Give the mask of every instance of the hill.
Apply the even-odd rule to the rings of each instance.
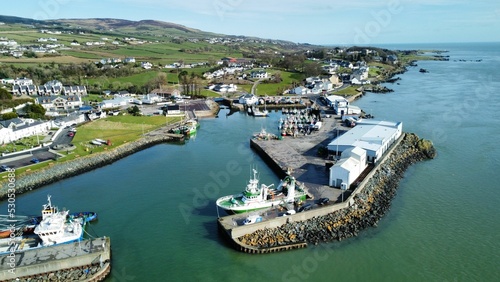
[[[146,20],[134,21],[121,19],[103,18],[95,18],[91,19],[63,19],[46,21],[46,23],[53,26],[60,26],[58,28],[87,30],[97,32],[104,32],[135,35],[144,35],[169,36],[182,35],[194,37],[219,36],[218,34],[207,32],[173,23],[154,20]]]

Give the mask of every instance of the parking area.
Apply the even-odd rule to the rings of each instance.
[[[4,157],[0,157],[0,164],[5,165],[10,168],[19,168],[35,164],[40,162],[49,161],[56,159],[57,155],[51,152],[50,152],[48,148],[40,148],[42,149],[35,150],[31,153],[27,153],[19,155]]]

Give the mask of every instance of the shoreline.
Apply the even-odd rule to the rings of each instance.
[[[16,186],[15,195],[24,193],[58,181],[67,178],[71,177],[111,164],[116,161],[137,152],[161,143],[172,141],[171,137],[156,133],[165,131],[166,126],[148,133],[144,137],[132,142],[124,144],[110,151],[102,152],[66,162],[58,163],[43,169],[35,171],[29,174],[24,174],[19,177],[16,176]],[[379,84],[391,79],[397,74],[401,74],[407,71],[412,62],[409,62],[391,72],[381,80],[376,82]],[[8,194],[8,181],[2,181],[0,188],[0,201],[5,200]],[[363,90],[357,94],[347,97],[349,102],[359,99],[366,94]],[[212,103],[209,104],[211,114],[217,117],[217,111]],[[206,115],[201,116],[206,118]]]
[[[15,194],[18,195],[64,179],[78,175],[113,163],[118,160],[140,151],[158,144],[174,141],[182,141],[184,137],[180,139],[172,135],[165,134],[167,126],[150,132],[143,137],[135,141],[123,144],[111,150],[85,156],[67,162],[57,163],[53,165],[16,178],[15,183]],[[9,188],[8,186],[9,182],[5,182],[0,188],[0,201],[5,200],[9,194],[8,193]]]

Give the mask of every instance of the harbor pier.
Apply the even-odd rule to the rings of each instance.
[[[109,274],[111,267],[111,257],[110,238],[106,237],[100,238],[88,239],[77,242],[37,248],[21,252],[9,253],[0,256],[0,281],[73,281],[77,280],[84,281],[101,281]]]
[[[365,176],[356,187],[350,189],[346,195],[341,198],[334,196],[342,194],[340,189],[327,186],[327,174],[324,158],[313,156],[312,149],[319,143],[314,143],[310,140],[295,141],[290,138],[288,143],[282,140],[258,141],[252,140],[250,144],[265,161],[281,176],[290,168],[293,168],[291,175],[302,181],[306,186],[313,198],[320,197],[328,197],[333,201],[325,205],[318,205],[309,199],[314,208],[306,211],[284,216],[284,212],[274,209],[258,212],[263,221],[247,225],[240,224],[247,215],[243,214],[220,217],[218,221],[219,230],[229,239],[236,250],[248,253],[259,254],[301,248],[308,244],[340,240],[355,236],[362,230],[377,224],[379,219],[385,214],[390,207],[390,203],[396,192],[399,182],[408,166],[416,162],[433,158],[435,154],[435,150],[431,142],[421,139],[413,133],[403,133],[399,139],[393,143],[387,152],[371,170],[366,172]],[[326,131],[322,137],[315,136],[320,139],[325,137]],[[297,148],[301,148],[306,150],[301,152]]]

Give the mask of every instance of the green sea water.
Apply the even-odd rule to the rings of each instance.
[[[379,119],[402,121],[404,130],[433,141],[438,153],[436,159],[415,164],[406,172],[391,208],[376,227],[365,230],[358,237],[287,252],[262,255],[250,255],[234,251],[217,231],[215,201],[218,197],[242,191],[250,176],[250,167],[258,167],[261,183],[278,183],[279,179],[249,147],[249,138],[263,128],[278,134],[277,123],[281,113],[273,112],[269,118],[256,119],[240,112],[227,117],[223,109],[219,118],[204,119],[196,136],[183,145],[163,144],[144,150],[105,167],[46,186],[16,198],[16,209],[18,214],[38,214],[48,194],[52,194],[52,202],[71,211],[97,211],[100,219],[87,229],[91,236],[110,236],[112,246],[112,271],[107,281],[498,281],[500,254],[499,185],[500,153],[500,117],[496,111],[500,104],[498,66],[500,62],[500,43],[384,46],[388,48],[449,50],[450,62],[420,61],[416,67],[401,75],[398,84],[385,84],[396,91],[388,94],[368,94],[354,103]],[[419,68],[426,68],[429,73],[419,73]],[[7,205],[3,202],[0,209],[6,211]]]

